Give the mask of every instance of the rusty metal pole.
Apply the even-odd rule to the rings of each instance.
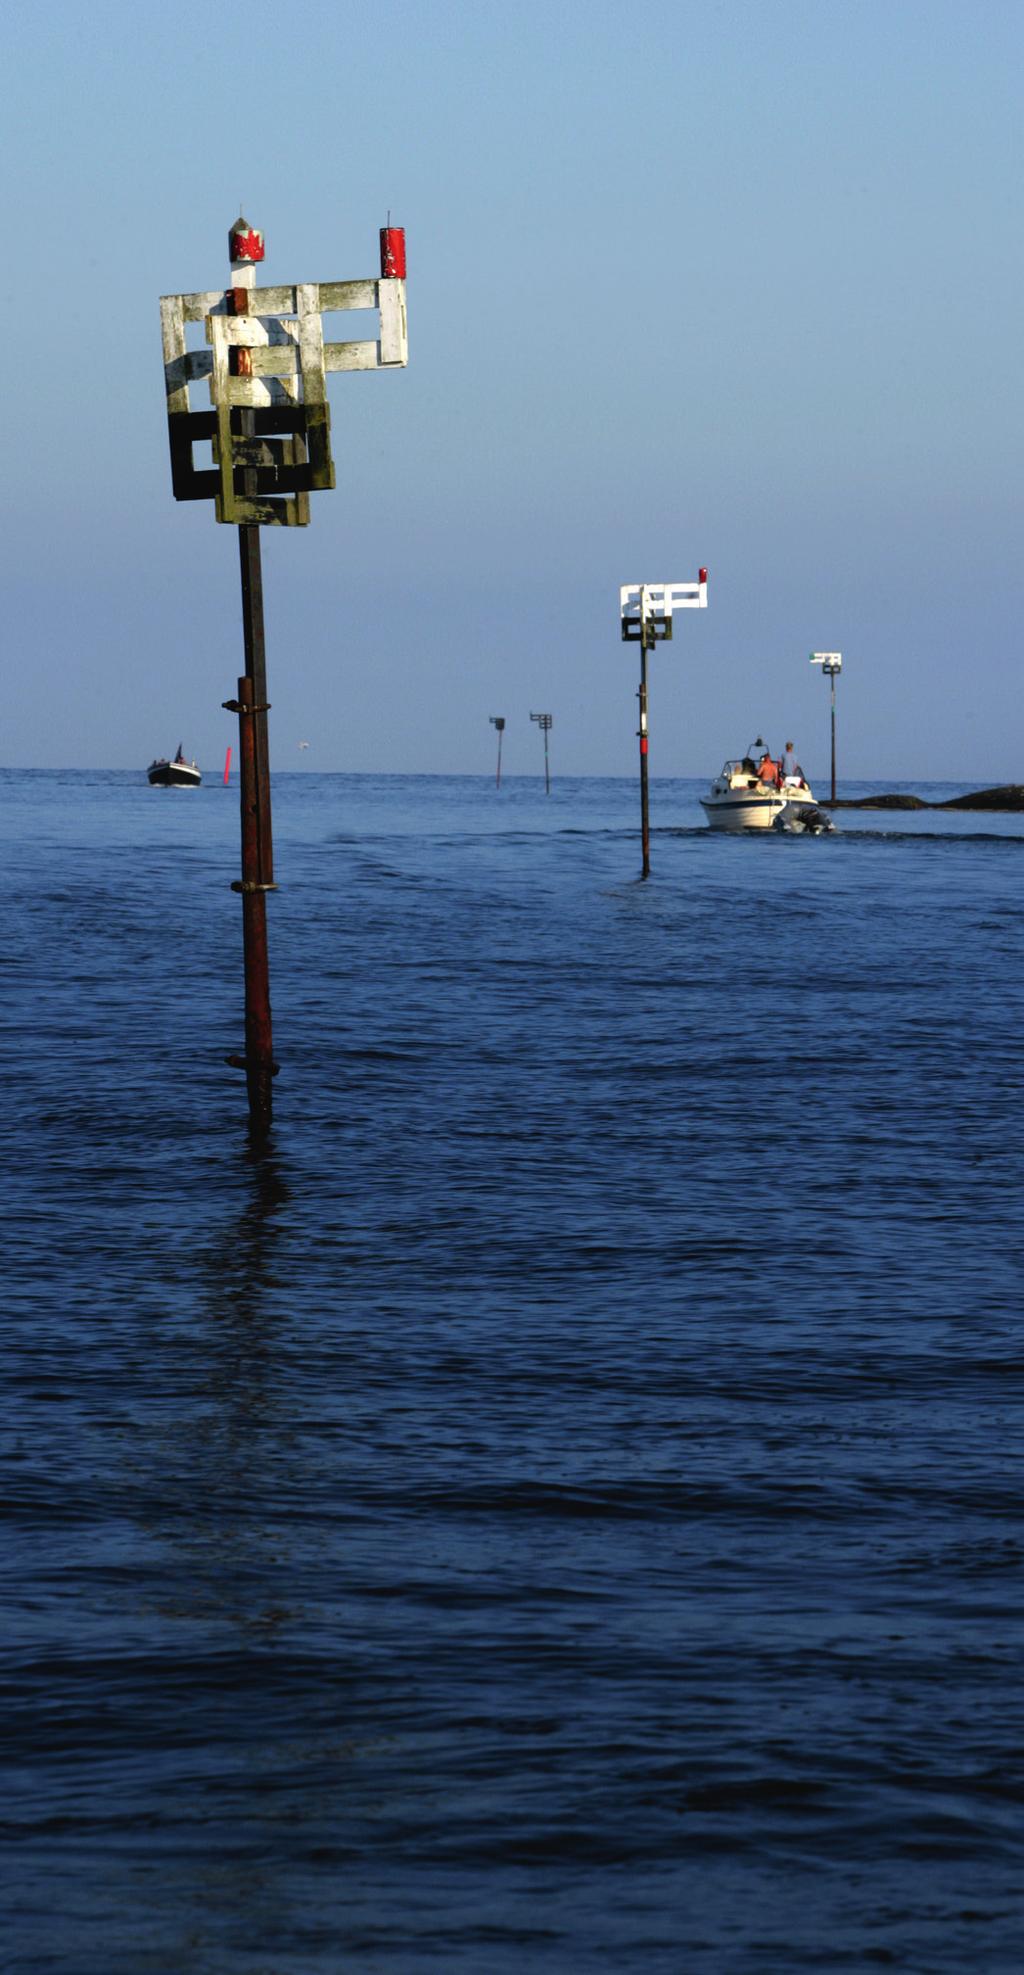
[[[257,714],[251,677],[247,674],[238,681],[238,705],[240,748],[242,881],[233,887],[242,893],[245,988],[245,1064],[250,1112],[254,1123],[269,1124],[272,1113],[273,1063],[266,910],[267,884],[262,875],[261,819],[258,800]]]
[[[272,1081],[274,1073],[266,911],[266,893],[274,888],[266,687],[266,664],[259,526],[239,527],[244,640],[246,670],[238,685],[241,811],[242,877],[237,889],[242,893],[245,994],[245,1064],[250,1112],[254,1121],[269,1124],[272,1114]]]

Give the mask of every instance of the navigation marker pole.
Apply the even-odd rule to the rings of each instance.
[[[255,268],[264,256],[263,236],[241,216],[230,230],[231,288],[161,297],[164,367],[173,491],[177,500],[214,499],[217,521],[238,527],[245,664],[236,699],[223,704],[239,718],[242,878],[231,887],[242,894],[245,968],[245,1053],[226,1059],[246,1072],[251,1119],[265,1128],[271,1122],[273,1063],[265,895],[274,889],[271,822],[265,646],[260,530],[264,525],[303,526],[310,520],[309,494],[335,486],[326,385],[327,371],[402,367],[407,363],[404,230],[388,226],[380,230],[380,279],[255,287]],[[323,314],[352,309],[378,311],[378,340],[324,343]],[[205,378],[213,410],[193,411],[189,387]],[[212,444],[213,468],[197,467],[192,450],[198,441]],[[208,347],[189,349],[185,325],[202,323]]]
[[[681,608],[707,608],[707,569],[700,568],[697,584],[624,585],[620,589],[621,640],[640,643],[639,730],[642,861],[641,879],[650,877],[650,841],[648,773],[647,654],[657,641],[670,640],[673,634],[673,610]]]
[[[502,737],[506,723],[505,716],[490,716],[490,723],[496,728],[498,741],[496,787],[500,790],[501,780]]]
[[[836,708],[835,681],[842,668],[842,653],[810,653],[810,663],[822,665],[823,675],[830,678],[831,698],[831,806],[835,806],[837,798],[836,793]]]
[[[549,753],[548,748],[548,735],[553,723],[553,716],[549,713],[538,713],[530,712],[530,720],[539,725],[544,737],[545,783],[545,793],[550,795]]]
[[[249,519],[238,524],[245,674],[238,680],[237,699],[224,705],[239,716],[239,742],[242,876],[231,886],[242,898],[245,999],[245,1050],[240,1065],[246,1072],[251,1113],[269,1122],[272,1109],[272,1080],[277,1071],[273,1056],[266,907],[266,893],[274,890],[266,658],[260,526]],[[267,329],[252,320],[251,298],[255,285],[256,264],[264,258],[263,236],[240,217],[229,234],[232,285],[225,297],[230,317],[250,320],[252,344],[231,343],[227,349],[229,377],[253,380],[255,347],[269,341]],[[252,502],[258,491],[254,394],[241,392],[235,427],[243,444],[234,449],[241,462],[241,491]]]

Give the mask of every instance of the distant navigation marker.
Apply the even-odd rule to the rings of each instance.
[[[642,880],[650,876],[650,848],[648,770],[647,673],[647,653],[657,641],[673,638],[672,618],[674,608],[707,608],[707,569],[702,567],[696,583],[627,584],[620,588],[621,637],[624,642],[639,642],[641,649],[639,699],[640,789],[641,796]]]
[[[507,719],[502,716],[489,716],[490,722],[496,729],[498,741],[496,787],[500,789],[501,779],[502,738]]]
[[[545,785],[546,794],[550,794],[550,785],[548,735],[553,723],[553,716],[549,713],[538,713],[530,712],[530,720],[539,725],[544,737]]]
[[[831,806],[836,805],[836,713],[835,680],[842,668],[842,654],[837,652],[811,652],[810,657],[811,664],[820,664],[824,675],[830,679],[831,696]]]

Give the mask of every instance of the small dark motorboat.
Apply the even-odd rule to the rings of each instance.
[[[201,782],[201,774],[195,761],[189,762],[184,757],[181,743],[173,760],[158,758],[151,763],[147,771],[150,786],[169,787],[198,787]]]

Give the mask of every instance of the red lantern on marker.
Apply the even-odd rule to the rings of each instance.
[[[264,237],[257,229],[252,228],[244,217],[240,216],[229,231],[229,255],[232,265],[246,262],[254,264],[263,260],[265,252]]]
[[[405,228],[393,227],[389,225],[380,229],[380,261],[382,278],[406,279]]]

